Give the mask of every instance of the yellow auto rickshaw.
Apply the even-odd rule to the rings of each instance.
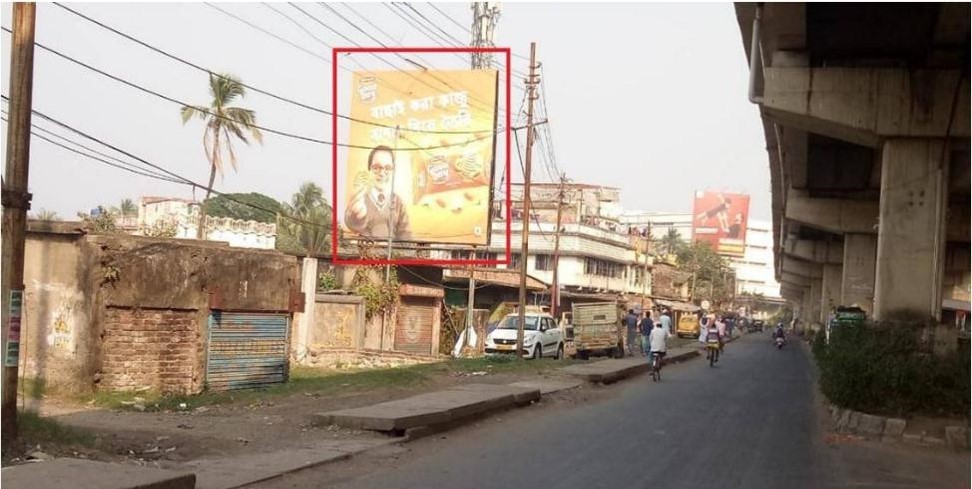
[[[699,319],[695,314],[689,313],[684,313],[679,317],[676,329],[677,336],[682,337],[687,337],[698,338],[700,334],[700,326]]]

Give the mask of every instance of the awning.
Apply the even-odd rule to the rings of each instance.
[[[677,311],[690,312],[697,312],[701,308],[693,304],[679,301],[665,299],[655,298],[653,296],[653,300],[657,306],[658,305],[670,308]]]

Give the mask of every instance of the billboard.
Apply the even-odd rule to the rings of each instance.
[[[747,228],[750,197],[744,194],[728,193],[709,191],[697,191],[694,198],[692,227],[693,241],[705,241],[719,254],[736,257],[743,257],[745,250],[745,241]]]
[[[391,234],[394,241],[481,245],[489,244],[497,108],[498,72],[494,70],[438,70],[404,71],[353,72],[351,96],[349,148],[345,167],[342,223],[351,236],[385,240]]]

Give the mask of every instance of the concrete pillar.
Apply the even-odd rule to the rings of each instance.
[[[947,177],[948,163],[945,159],[942,140],[926,139],[889,139],[883,144],[880,207],[880,225],[878,233],[875,280],[874,317],[879,320],[900,317],[939,320],[941,312],[941,292],[945,244],[945,213],[947,202]]]
[[[823,291],[823,279],[821,278],[810,279],[810,291],[808,300],[806,301],[810,307],[809,314],[810,323],[817,324],[823,323],[820,319],[821,316]]]
[[[307,257],[302,260],[301,291],[304,296],[305,303],[303,312],[295,314],[294,322],[297,330],[291,333],[291,354],[298,363],[303,363],[308,353],[308,347],[310,343],[311,331],[314,326],[314,310],[316,303],[316,295],[318,275],[318,262],[316,258]]]
[[[825,264],[823,268],[822,288],[820,301],[821,305],[819,319],[822,324],[826,325],[829,317],[834,308],[841,304],[840,302],[842,271],[842,265],[836,264]]]
[[[873,312],[875,277],[875,268],[877,244],[877,236],[870,234],[844,234],[843,261],[843,271],[840,298],[841,305],[851,306],[856,305],[866,311],[869,317]]]

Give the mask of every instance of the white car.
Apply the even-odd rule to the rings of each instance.
[[[522,355],[526,358],[552,357],[558,359],[564,358],[564,337],[563,332],[551,315],[543,313],[528,313],[525,316],[524,337]],[[485,349],[486,354],[512,353],[516,350],[517,331],[519,320],[518,314],[514,313],[506,316],[486,338]]]

